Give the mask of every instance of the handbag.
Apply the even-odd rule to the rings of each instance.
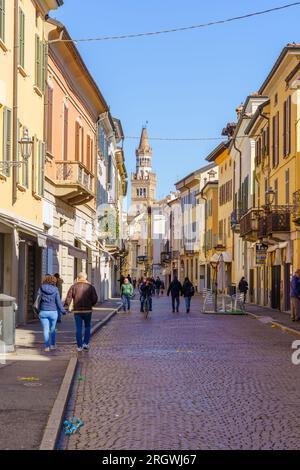
[[[37,317],[39,315],[41,300],[42,298],[40,293],[38,293],[35,301],[32,307],[34,313]]]

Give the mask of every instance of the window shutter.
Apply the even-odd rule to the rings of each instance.
[[[84,165],[85,162],[84,153],[84,130],[82,126],[80,131],[81,133],[81,161]]]
[[[276,119],[276,144],[275,142],[276,148],[276,166],[278,165],[279,161],[279,112],[277,112]]]
[[[39,166],[40,170],[39,175],[39,195],[42,196],[44,195],[44,183],[45,167],[46,147],[44,142],[40,142],[40,151]]]
[[[25,16],[22,10],[20,8],[19,11],[19,65],[24,68],[25,58]]]
[[[34,140],[33,148],[32,167],[32,189],[33,193],[36,193],[37,191],[37,177],[36,173],[38,154],[38,141],[35,135]]]
[[[47,69],[48,55],[47,46],[45,43],[41,42],[41,63],[42,61],[41,68],[41,89],[44,94],[46,89]]]
[[[0,38],[4,43],[5,39],[5,0],[0,0]]]
[[[94,142],[92,138],[91,141],[91,146],[90,163],[90,170],[94,175]]]
[[[80,126],[78,122],[76,122],[75,125],[75,160],[78,161],[79,161],[79,138]]]
[[[291,96],[289,96],[287,100],[287,149],[287,153],[285,154],[289,155],[291,152]]]
[[[287,154],[287,101],[284,101],[283,108],[283,155],[286,156]]]
[[[40,69],[41,61],[41,53],[40,40],[38,35],[36,33],[35,40],[35,84],[39,89],[40,87],[40,79],[41,75],[40,73],[41,67]]]
[[[91,140],[89,135],[87,135],[87,147],[86,164],[87,168],[90,169],[90,162],[91,164],[90,160],[91,146]]]
[[[285,182],[286,198],[286,204],[289,204],[289,198],[290,200],[289,193],[289,170],[290,169],[286,170],[285,175]]]
[[[276,165],[276,149],[275,145],[276,139],[276,126],[275,121],[276,123],[276,118],[277,117],[273,116],[272,121],[272,161],[273,169]]]
[[[15,141],[16,147],[16,153],[15,160],[19,161],[20,159],[19,150],[20,150],[19,146],[20,134],[20,122],[18,118],[17,121],[17,128],[16,143]],[[20,170],[18,166],[16,168],[16,182],[19,183],[20,183]],[[22,174],[24,170],[23,168],[22,172]],[[26,165],[21,165],[24,166]]]
[[[68,160],[68,110],[67,106],[64,105],[64,120],[63,137],[64,141],[63,148],[63,160]]]
[[[4,154],[4,161],[8,162],[11,161],[12,153],[12,112],[10,109],[6,108],[4,110],[4,131],[3,140],[4,146],[3,144]],[[8,168],[5,172],[6,175],[9,176],[9,171]]]
[[[52,152],[52,143],[53,115],[53,89],[49,87],[48,88],[48,106],[47,125],[47,148],[50,153]]]

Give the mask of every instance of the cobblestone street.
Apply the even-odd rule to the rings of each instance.
[[[180,314],[171,313],[170,298],[153,299],[154,308],[150,320],[145,320],[139,310],[139,300],[133,301],[132,314],[119,313],[93,338],[90,353],[82,353],[79,372],[84,378],[83,382],[76,380],[71,401],[75,405],[68,411],[83,420],[85,424],[80,433],[72,436],[64,445],[67,449],[178,449],[300,449],[300,393],[299,368],[291,363],[291,344],[295,337],[247,316],[229,316],[205,315],[200,312],[200,297],[194,297],[190,316],[184,313],[183,301]]]

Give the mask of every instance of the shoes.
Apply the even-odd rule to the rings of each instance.
[[[82,347],[77,347],[77,351],[80,352],[82,352]]]
[[[44,352],[50,352],[50,347],[46,347],[44,350]]]
[[[177,308],[176,313],[179,313],[179,310]]]
[[[297,320],[295,318],[291,318],[291,321],[295,322]]]
[[[139,311],[142,313],[144,313],[144,310],[142,309]]]
[[[172,312],[175,313],[175,310],[173,308]]]
[[[89,345],[87,344],[83,344],[83,350],[88,351],[89,349]]]
[[[55,351],[56,350],[56,346],[52,345],[51,344],[50,349],[51,351]]]
[[[59,319],[58,318],[57,323],[62,323],[62,321],[63,320]]]

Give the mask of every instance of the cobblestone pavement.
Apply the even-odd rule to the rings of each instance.
[[[76,382],[71,400],[72,406],[68,411],[83,420],[85,424],[80,433],[72,436],[63,445],[69,449],[147,449],[300,449],[300,366],[291,365],[291,357],[293,336],[266,325],[248,316],[207,315],[200,313],[200,297],[193,298],[191,315],[171,313],[169,298],[154,299],[154,310],[149,320],[145,320],[139,310],[139,301],[133,301],[133,310],[131,314],[120,313],[95,336],[89,353],[82,353],[79,372],[85,380]]]

